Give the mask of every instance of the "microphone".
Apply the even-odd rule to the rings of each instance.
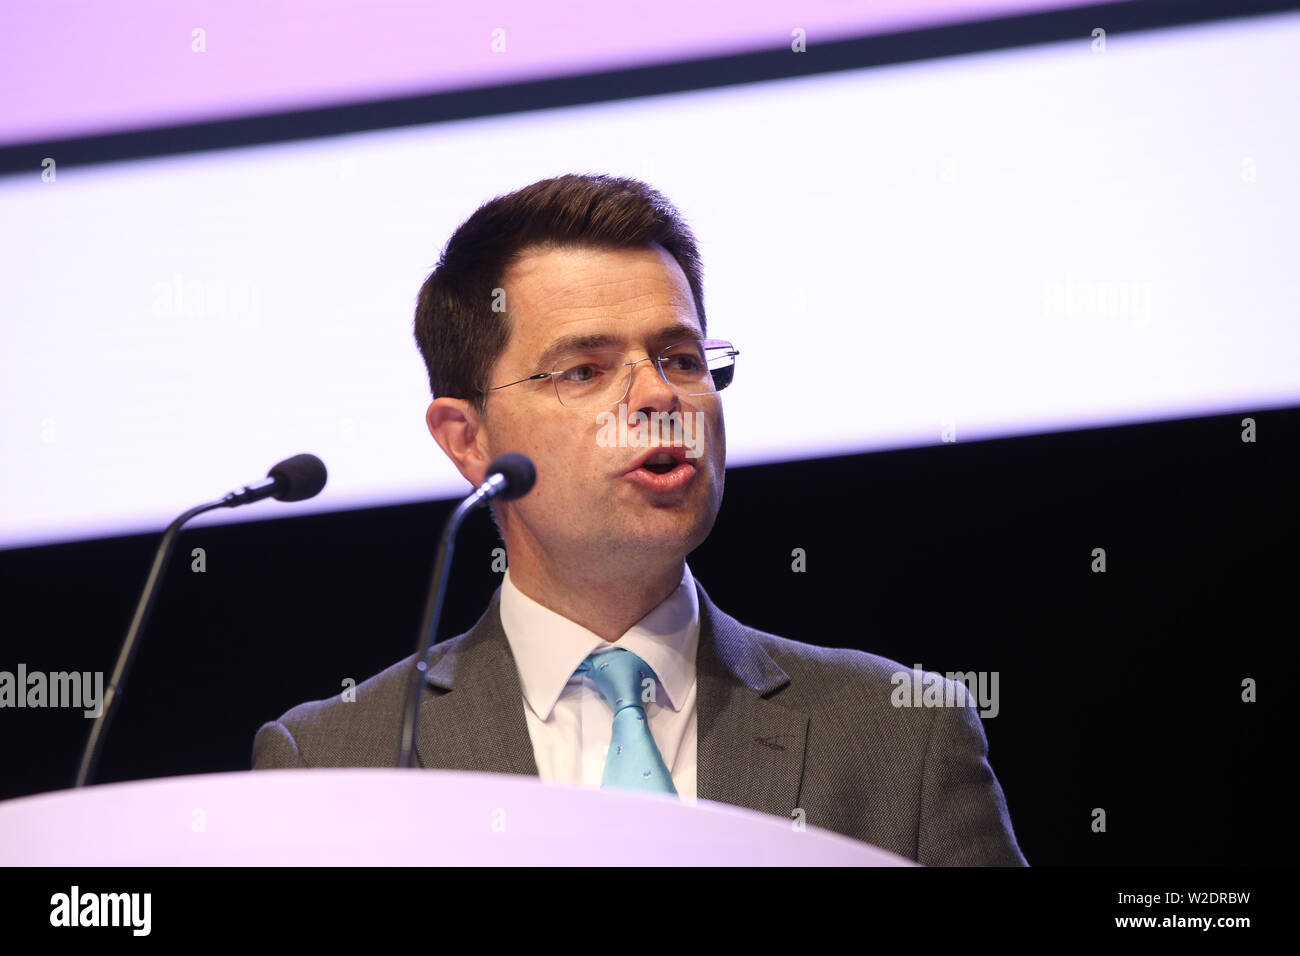
[[[201,504],[181,514],[166,529],[156,551],[154,560],[105,693],[100,713],[92,727],[82,755],[75,786],[84,787],[93,775],[114,710],[118,694],[133,661],[138,639],[149,617],[160,587],[163,570],[171,555],[179,529],[190,519],[202,513],[222,507],[234,507],[271,497],[288,502],[312,498],[324,488],[327,478],[325,466],[317,456],[303,453],[284,460],[273,466],[265,480],[226,495],[222,499]]]
[[[231,492],[223,498],[221,504],[230,507],[251,503],[269,497],[288,502],[305,500],[315,496],[324,488],[328,476],[322,460],[314,455],[304,453],[296,455],[277,464],[270,469],[267,478],[256,484],[247,486],[240,492]]]
[[[533,462],[525,455],[515,452],[509,452],[498,457],[489,466],[487,478],[470,497],[481,495],[487,498],[496,498],[503,501],[517,499],[531,491],[536,481],[536,471]]]
[[[493,498],[505,501],[519,498],[531,491],[536,481],[536,471],[533,462],[521,453],[511,452],[499,456],[489,465],[487,478],[455,508],[444,527],[436,556],[417,643],[414,663],[409,677],[396,767],[412,767],[420,704],[420,693],[427,671],[445,598],[450,569],[454,538],[466,516],[479,505]]]

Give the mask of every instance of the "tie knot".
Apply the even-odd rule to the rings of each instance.
[[[611,706],[615,714],[629,706],[643,707],[642,695],[644,688],[651,686],[656,677],[654,671],[637,655],[625,649],[617,648],[608,651],[590,654],[580,665],[574,673],[591,679]]]

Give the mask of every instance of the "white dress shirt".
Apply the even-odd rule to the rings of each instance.
[[[684,802],[695,803],[697,762],[696,661],[699,633],[698,597],[689,567],[685,567],[682,581],[670,596],[612,643],[528,597],[514,586],[507,569],[501,589],[500,608],[501,622],[519,671],[525,716],[541,780],[600,788],[612,729],[613,709],[589,677],[574,676],[574,671],[589,654],[623,648],[636,654],[650,666],[657,678],[654,700],[644,705],[653,738],[671,774],[675,788]]]

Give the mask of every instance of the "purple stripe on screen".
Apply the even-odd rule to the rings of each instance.
[[[551,6],[527,0],[488,0],[474,3],[402,0],[330,0],[309,5],[258,0],[224,0],[179,4],[157,0],[125,0],[103,4],[53,0],[45,3],[5,3],[0,11],[0,142],[10,143],[178,124],[598,71],[789,46],[793,29],[804,29],[810,51],[819,42],[1084,5],[1075,0],[875,0],[869,4],[834,0],[808,0],[796,6],[773,0],[723,0],[702,5],[695,0],[613,3],[579,0]],[[195,29],[202,29],[204,52],[192,52]]]

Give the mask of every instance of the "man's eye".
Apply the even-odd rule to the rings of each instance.
[[[589,381],[597,375],[598,371],[595,366],[587,364],[573,367],[567,370],[564,374],[564,378],[566,381],[578,383]]]

